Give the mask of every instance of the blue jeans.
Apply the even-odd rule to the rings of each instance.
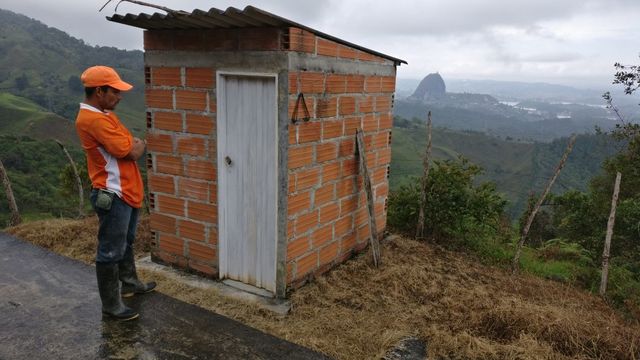
[[[116,195],[114,195],[110,210],[99,209],[95,206],[98,190],[93,188],[90,196],[90,200],[93,207],[99,218],[98,245],[96,258],[96,262],[103,263],[117,263],[123,259],[125,252],[129,251],[133,251],[133,245],[135,238],[139,209],[131,207]]]

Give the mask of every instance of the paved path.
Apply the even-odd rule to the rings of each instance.
[[[78,261],[60,256],[0,232],[0,359],[185,359],[328,359],[322,355],[305,348],[269,335],[222,316],[156,292],[135,297],[127,303],[141,313],[138,321],[121,322],[102,320],[94,268]]]

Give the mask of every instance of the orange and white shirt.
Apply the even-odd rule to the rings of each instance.
[[[132,135],[113,112],[102,112],[101,110],[81,102],[79,112],[76,119],[76,129],[87,158],[88,173],[94,189],[107,189],[114,192],[129,205],[135,208],[141,208],[144,194],[142,179],[136,161],[123,158],[130,153],[134,144]]]

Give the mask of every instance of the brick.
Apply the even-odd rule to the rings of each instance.
[[[354,157],[350,159],[346,159],[341,162],[341,176],[343,177],[347,177],[355,175],[358,173],[358,169],[359,165],[356,161]]]
[[[211,29],[209,30],[201,30],[203,34],[205,43],[202,50],[209,51],[232,50],[236,50],[239,48],[238,39],[238,32],[234,31],[237,29]]]
[[[294,236],[294,230],[295,220],[289,220],[291,221],[287,221],[287,239],[291,240]]]
[[[352,197],[346,198],[341,200],[340,203],[340,217],[344,217],[345,216],[353,213],[357,210],[358,206],[358,199],[357,195]]]
[[[290,145],[297,144],[297,130],[298,126],[296,125],[289,125],[289,143]]]
[[[368,207],[364,206],[359,209],[356,212],[354,220],[355,222],[355,227],[358,228],[369,223]]]
[[[364,79],[365,79],[363,75],[351,75],[347,76],[347,83],[346,92],[349,93],[362,93],[364,90]]]
[[[322,140],[328,140],[343,136],[343,132],[344,122],[341,120],[337,120],[333,121],[329,120],[324,120],[326,121],[322,121]]]
[[[335,225],[335,236],[337,237],[341,237],[345,235],[353,230],[353,216],[349,215],[338,220]]]
[[[382,131],[373,136],[373,142],[371,150],[372,149],[377,149],[384,148],[388,147],[389,143],[390,133],[389,131]]]
[[[183,127],[182,115],[180,113],[164,112],[160,112],[156,111],[153,115],[153,128],[161,130],[165,130],[178,132],[182,131]]]
[[[182,159],[180,157],[165,155],[155,155],[155,167],[157,173],[161,173],[175,175],[182,175],[183,171]]]
[[[300,84],[300,92],[306,95],[309,94],[320,94],[324,93],[325,87],[325,81],[323,73],[308,72],[301,72],[299,76]]]
[[[207,152],[207,142],[205,139],[191,136],[182,136],[178,138],[177,146],[177,150],[178,154],[186,155],[199,156],[206,156]]]
[[[381,78],[381,91],[383,92],[387,92],[391,93],[395,92],[395,88],[396,80],[395,76],[387,76]]]
[[[362,121],[362,127],[364,132],[369,132],[378,130],[378,117],[374,114],[368,114],[363,116]]]
[[[298,77],[299,73],[297,72],[290,72],[288,76],[288,81],[289,93],[290,95],[297,94],[298,94]]]
[[[147,150],[155,152],[169,153],[173,153],[173,148],[172,137],[169,135],[152,132],[147,135]]]
[[[373,184],[379,184],[385,182],[387,178],[387,168],[385,167],[379,167],[381,168],[374,169],[373,172],[371,180]]]
[[[322,173],[322,184],[326,184],[326,183],[334,181],[340,178],[340,162],[333,162],[323,166]]]
[[[185,201],[181,199],[172,196],[160,195],[156,196],[159,212],[166,214],[170,214],[180,216],[184,216],[185,212]]]
[[[218,206],[209,204],[192,201],[187,201],[187,217],[191,219],[206,222],[212,224],[217,224],[218,218]]]
[[[182,86],[181,73],[181,69],[178,67],[152,67],[151,70],[151,84],[155,86]]]
[[[306,170],[296,173],[296,191],[305,190],[314,187],[320,183],[321,168],[317,167],[315,168]]]
[[[206,135],[210,135],[215,129],[215,118],[211,116],[198,115],[192,114],[186,114],[186,131],[189,133],[199,134]]]
[[[387,113],[381,113],[379,116],[379,126],[380,130],[391,129],[393,125],[393,116],[391,112]]]
[[[348,178],[338,182],[336,186],[337,196],[338,198],[342,198],[346,196],[349,196],[355,193],[354,178]]]
[[[143,40],[144,45],[143,46],[145,50],[169,50],[173,48],[173,38],[170,31],[161,31],[144,31],[143,34],[144,35]]]
[[[322,143],[317,145],[316,150],[316,162],[321,163],[327,161],[332,160],[337,158],[337,154],[338,144],[334,142],[330,142],[326,143]]]
[[[207,201],[209,197],[209,186],[208,182],[185,178],[180,178],[178,181],[178,194],[179,196],[202,201]]]
[[[315,210],[307,214],[299,215],[295,222],[295,232],[296,236],[303,234],[307,232],[311,229],[316,227],[318,224],[319,214],[319,210]]]
[[[350,136],[355,136],[357,130],[362,128],[362,117],[358,116],[353,116],[355,117],[350,117],[345,119],[345,135]]]
[[[314,110],[315,108],[315,98],[310,96],[306,96],[298,101],[297,96],[295,99],[289,98],[289,118],[296,121],[308,121],[311,119],[315,118]],[[298,105],[297,112],[296,111],[296,105]],[[305,104],[306,108],[307,111],[305,111]]]
[[[340,205],[337,203],[332,203],[324,206],[320,208],[320,218],[319,220],[321,225],[326,224],[335,220],[339,217],[340,213]]]
[[[384,95],[386,96],[377,96],[376,99],[376,112],[385,113],[387,113],[391,111],[391,98],[392,97]]]
[[[348,59],[354,59],[352,60],[358,59],[359,51],[347,46],[341,45],[338,50],[338,57]]]
[[[319,207],[322,205],[335,200],[335,184],[327,184],[316,190],[314,194],[314,206]]]
[[[315,270],[318,266],[318,256],[317,252],[313,252],[305,256],[297,261],[296,266],[296,278],[299,278]]]
[[[200,261],[213,261],[217,260],[216,256],[216,252],[214,248],[205,244],[201,244],[193,242],[189,242],[189,254],[190,258]]]
[[[238,31],[238,50],[280,50],[280,30],[276,28],[240,28],[235,30]],[[304,33],[303,36],[303,46],[307,45],[304,38]]]
[[[150,227],[151,231],[162,232],[168,234],[175,235],[177,230],[176,225],[176,219],[170,216],[164,215],[157,213],[152,213],[149,215],[150,223]]]
[[[374,191],[375,193],[375,199],[383,199],[387,197],[389,193],[389,188],[388,184],[384,183],[376,187]]]
[[[341,96],[339,99],[339,109],[338,111],[340,116],[348,115],[352,115],[355,113],[356,109],[356,102],[355,97],[349,96]]]
[[[187,90],[176,90],[176,108],[180,109],[189,110],[205,111],[207,108],[207,93],[203,92]]]
[[[289,195],[288,200],[288,215],[291,216],[306,210],[310,209],[311,203],[310,193],[311,192],[307,191],[302,193],[294,195]]]
[[[374,112],[375,104],[375,97],[371,96],[366,96],[368,97],[361,97],[358,102],[358,111],[361,113],[365,113]]]
[[[145,89],[145,100],[147,107],[153,108],[170,109],[170,110],[174,109],[173,102],[173,91],[171,90],[149,89]]]
[[[186,165],[186,172],[187,176],[198,179],[215,181],[217,178],[216,168],[211,161],[195,160],[189,160]]]
[[[332,97],[330,98],[322,98],[318,99],[317,104],[317,118],[336,117],[337,115],[337,97]]]
[[[382,149],[377,151],[378,157],[377,155],[377,160],[375,166],[385,166],[391,163],[391,154],[392,156],[391,148],[385,148],[387,149]]]
[[[350,233],[343,237],[340,241],[340,250],[341,254],[346,254],[351,252],[354,248],[356,244],[356,234],[354,233]]]
[[[199,223],[187,220],[179,220],[179,233],[181,237],[190,239],[204,242],[206,239],[205,226]]]
[[[210,196],[210,200],[209,198],[210,203],[215,204],[219,203],[217,201],[218,197],[217,184],[211,184],[209,185],[210,191],[209,189]]]
[[[330,244],[320,249],[319,256],[319,261],[321,265],[326,264],[332,263],[337,257],[339,249],[339,245],[340,245],[338,241],[335,241]]]
[[[315,53],[315,35],[305,30],[297,28],[289,28],[289,50],[301,52]]]
[[[295,259],[304,254],[310,250],[310,239],[307,235],[296,239],[292,241],[287,244],[287,261]]]
[[[184,241],[178,237],[164,234],[160,234],[159,239],[159,248],[169,253],[178,255],[183,256],[184,254]]]
[[[371,236],[370,226],[368,222],[364,225],[358,228],[356,232],[356,236],[357,242],[368,242],[368,241]]]
[[[196,262],[192,261],[189,261],[188,266],[191,269],[201,274],[203,274],[211,278],[216,279],[218,275],[218,273],[217,268],[213,267],[213,266]],[[215,254],[214,256],[214,260],[211,261],[215,261]]]
[[[351,156],[355,156],[355,140],[353,139],[347,139],[349,140],[344,140],[340,142],[338,156],[341,157]]]
[[[312,233],[311,237],[312,245],[313,243],[313,248],[317,248],[322,246],[328,243],[333,240],[333,224],[329,224],[317,229]]]
[[[326,93],[333,94],[341,94],[346,92],[346,76],[344,75],[332,74],[328,74],[326,81]]]
[[[381,77],[379,76],[369,76],[365,78],[365,92],[370,93],[380,93],[382,89],[381,82]]]
[[[186,82],[186,87],[199,88],[204,88],[211,89],[215,88],[215,74],[213,68],[186,68],[185,72]]]
[[[317,42],[317,54],[323,56],[333,57],[337,57],[338,55],[338,44],[332,41],[326,40],[318,37]]]
[[[298,139],[297,139],[299,143],[314,142],[321,140],[321,122],[304,122],[298,126]]]
[[[294,169],[302,167],[309,165],[313,163],[314,148],[313,145],[303,145],[301,146],[297,146],[289,147],[288,162],[288,169]]]
[[[377,153],[375,151],[371,151],[366,153],[366,163],[368,168],[371,168],[375,166]]]
[[[199,51],[203,49],[204,45],[204,38],[203,33],[199,30],[172,30],[174,39],[173,46],[174,50],[186,50]]]
[[[164,193],[172,195],[175,194],[175,178],[172,176],[166,176],[150,173],[149,172],[147,178],[149,186],[149,191],[157,193]]]
[[[207,227],[209,232],[208,243],[212,245],[217,245],[218,243],[218,236],[217,225],[210,225],[212,224],[205,226]]]

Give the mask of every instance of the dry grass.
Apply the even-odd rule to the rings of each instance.
[[[464,255],[410,240],[394,237],[383,245],[384,264],[380,270],[373,269],[367,256],[358,257],[292,294],[293,313],[283,319],[253,306],[219,296],[215,291],[192,288],[155,273],[144,272],[144,276],[160,282],[159,290],[177,298],[225,315],[277,336],[314,349],[339,359],[377,359],[401,339],[409,335],[415,335],[427,341],[431,358],[465,359],[640,359],[640,325],[627,323],[600,299],[588,293],[560,284],[524,275],[515,277],[500,269],[484,266]],[[48,247],[57,252],[82,259],[93,257],[95,220],[72,221],[60,220],[27,224],[9,231],[23,238]],[[63,241],[70,237],[77,237],[78,241]]]

